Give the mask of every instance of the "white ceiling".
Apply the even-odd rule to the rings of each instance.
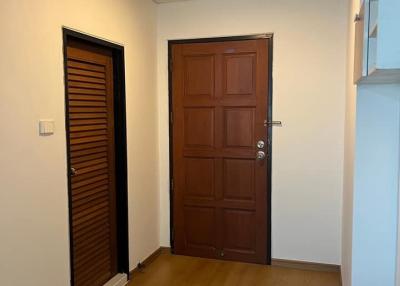
[[[165,3],[175,2],[187,1],[189,0],[154,0],[152,1],[158,4]]]

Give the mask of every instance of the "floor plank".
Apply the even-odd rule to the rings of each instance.
[[[163,252],[156,260],[143,270],[134,274],[130,286],[216,286],[255,286],[259,285],[266,286],[340,286],[340,273],[297,270],[292,269],[259,265],[234,262],[230,262],[173,255]]]

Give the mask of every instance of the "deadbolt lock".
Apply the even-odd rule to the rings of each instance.
[[[259,149],[263,149],[265,146],[265,142],[263,140],[259,140],[257,143],[257,148]]]

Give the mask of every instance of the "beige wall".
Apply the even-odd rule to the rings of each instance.
[[[158,183],[157,107],[156,88],[156,7],[151,1],[135,0],[87,0],[83,1],[73,0],[58,1],[48,0],[17,0],[13,1],[0,1],[0,33],[2,37],[0,59],[0,146],[0,223],[1,227],[0,242],[0,285],[55,285],[60,286],[69,285],[69,260],[66,153],[64,110],[63,56],[62,51],[62,25],[125,45],[126,55],[126,72],[129,186],[130,264],[131,269],[159,246]],[[54,136],[38,137],[38,121],[41,117],[55,119],[56,129]]]
[[[162,245],[169,245],[169,192],[168,125],[167,40],[221,36],[243,35],[274,32],[274,103],[273,107],[274,119],[283,121],[284,127],[275,129],[273,139],[272,204],[272,253],[274,258],[291,259],[339,264],[341,260],[341,209],[342,205],[344,134],[347,31],[347,1],[317,0],[300,1],[290,0],[277,1],[267,0],[194,0],[192,1],[160,5],[158,9],[158,71],[160,179],[160,236]]]
[[[347,35],[348,39],[347,56],[347,77],[346,100],[345,134],[344,170],[343,193],[342,227],[342,281],[344,286],[350,286],[352,282],[352,262],[353,214],[354,192],[355,142],[356,116],[356,105],[357,93],[356,86],[353,82],[354,60],[354,52],[355,26],[353,21],[355,15],[359,9],[360,4],[360,0],[351,0],[348,5],[348,31]]]

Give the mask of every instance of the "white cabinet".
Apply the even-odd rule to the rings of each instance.
[[[356,31],[355,48],[355,60],[354,83],[400,83],[400,0],[365,0],[362,5],[360,12],[355,18]]]

